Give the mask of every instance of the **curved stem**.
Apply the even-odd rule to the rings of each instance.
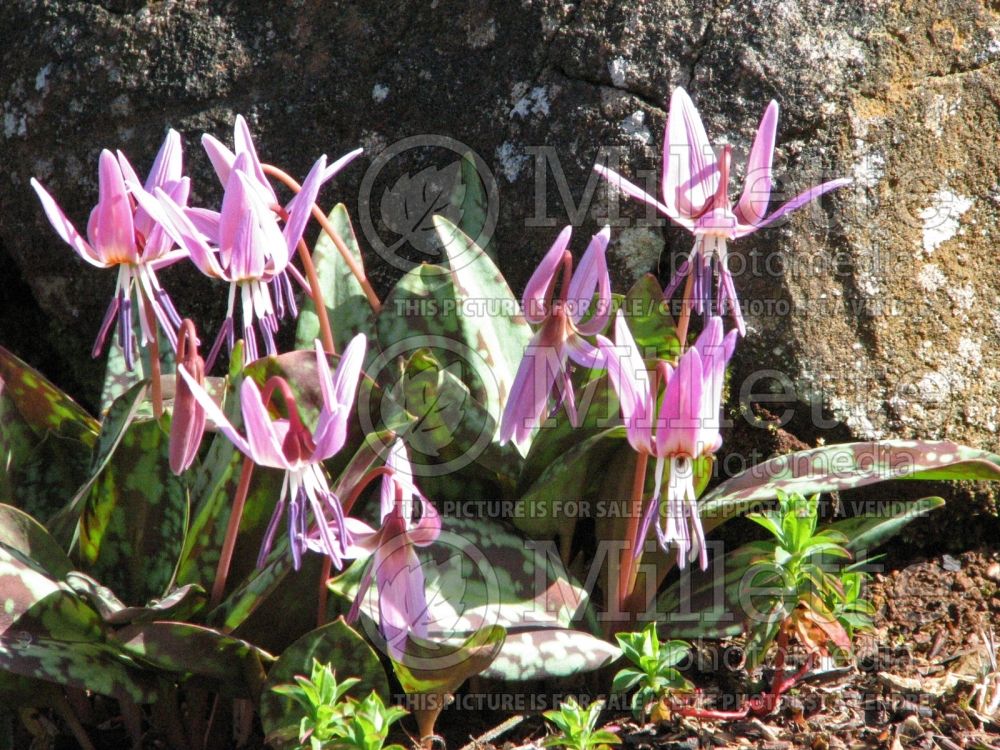
[[[317,205],[313,203],[312,212],[313,216],[333,242],[344,260],[362,288],[373,311],[377,313],[381,308],[381,303],[367,278],[363,267],[359,264],[342,239],[327,219],[323,212]],[[297,193],[301,191],[301,186],[289,175],[275,166],[268,164],[262,164],[263,172],[279,180],[290,189]]]
[[[639,543],[638,534],[642,518],[642,505],[649,454],[640,451],[636,456],[636,461],[630,500],[629,517],[626,538],[629,543],[621,552],[619,571],[619,610],[628,612],[633,619],[637,612],[633,593],[641,552],[637,556],[635,552]]]
[[[326,305],[322,294],[321,287],[309,250],[304,240],[300,239],[297,246],[298,253],[303,265],[310,288],[320,328],[320,335],[323,342],[324,350],[329,354],[337,354]]]
[[[345,515],[349,514],[354,504],[360,495],[368,486],[374,480],[382,476],[391,476],[395,473],[393,469],[387,466],[382,466],[370,470],[363,477],[354,488],[351,493],[342,504],[342,508]]]
[[[143,313],[146,318],[148,328],[152,332],[150,336],[150,363],[152,387],[152,396],[154,415],[157,420],[163,416],[163,404],[162,395],[161,372],[159,357],[159,331],[151,302],[144,294],[140,294],[143,304]]]
[[[249,457],[245,457],[236,494],[230,515],[210,598],[209,609],[213,608],[221,602],[225,588],[241,520],[247,496],[254,463]]]

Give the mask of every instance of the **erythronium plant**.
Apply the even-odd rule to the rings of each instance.
[[[700,117],[687,92],[679,86],[672,94],[664,138],[662,172],[662,202],[615,172],[598,164],[594,169],[628,196],[649,204],[694,235],[694,247],[663,292],[668,299],[686,278],[679,332],[682,341],[686,338],[687,324],[691,309],[712,315],[713,264],[718,274],[718,314],[730,311],[741,334],[746,332],[732,277],[726,263],[727,243],[757,231],[829,191],[849,184],[852,180],[845,178],[835,179],[810,188],[767,215],[772,182],[772,165],[779,106],[772,99],[761,119],[748,160],[743,192],[736,206],[732,206],[728,193],[731,164],[731,146],[726,144],[718,157],[710,144]]]
[[[302,709],[268,688],[311,673],[315,658],[387,697],[386,664],[406,693],[426,699],[411,712],[427,744],[446,698],[474,673],[511,680],[563,677],[604,666],[621,654],[608,636],[648,614],[667,638],[762,633],[844,648],[867,610],[856,567],[845,568],[814,592],[796,585],[780,600],[786,628],[756,631],[725,588],[736,615],[719,623],[709,579],[719,564],[729,576],[774,574],[825,532],[799,533],[803,515],[764,551],[758,542],[708,556],[705,539],[718,524],[781,497],[852,489],[890,478],[997,479],[1000,457],[947,442],[895,441],[826,446],[771,459],[706,491],[720,432],[723,375],[741,325],[725,333],[721,307],[703,306],[704,327],[692,341],[661,308],[662,286],[652,276],[638,281],[615,313],[605,254],[612,232],[599,231],[575,265],[566,228],[545,256],[523,294],[523,314],[489,253],[471,240],[485,225],[486,195],[465,161],[452,195],[461,223],[433,217],[448,265],[419,265],[403,276],[381,304],[364,275],[363,247],[342,204],[326,217],[314,203],[317,191],[355,152],[330,166],[320,157],[301,186],[278,168],[261,163],[240,117],[232,150],[210,137],[203,141],[226,192],[220,210],[187,207],[177,136],[171,133],[144,185],[121,155],[101,154],[101,196],[84,240],[38,184],[42,206],[62,238],[93,265],[117,265],[122,279],[98,342],[118,320],[122,354],[132,360],[129,304],[141,298],[152,363],[157,323],[175,348],[178,374],[160,409],[156,366],[150,415],[145,380],[119,384],[109,366],[109,407],[99,423],[19,359],[0,349],[0,569],[0,595],[7,604],[0,628],[0,660],[20,700],[56,705],[84,748],[90,740],[69,709],[96,693],[120,700],[137,744],[146,723],[178,746],[206,747],[231,696],[254,703],[276,744],[300,738]],[[825,183],[766,216],[766,191],[750,187],[733,209],[727,198],[728,151],[715,158],[686,94],[673,101],[667,139],[685,152],[681,166],[668,173],[662,209],[696,234],[687,300],[709,296],[711,259],[724,260],[724,245],[842,182]],[[437,502],[495,497],[536,508],[567,499],[627,505],[627,527],[608,537],[604,517],[595,519],[595,535],[626,547],[600,592],[607,612],[622,607],[629,617],[602,627],[587,591],[538,537],[560,533],[566,560],[594,558],[567,517],[512,519],[520,532],[488,514],[440,514],[423,493]],[[186,256],[230,283],[230,315],[214,347],[230,336],[238,296],[244,313],[226,378],[209,378],[193,324],[179,322],[155,278],[160,266]],[[829,536],[858,559],[941,500],[927,497],[887,516],[844,519]],[[297,307],[288,277],[308,284],[310,315],[299,319],[296,351],[276,353],[275,320]],[[751,185],[769,186],[776,109],[768,109],[750,157]],[[657,596],[647,583],[661,579],[676,561],[695,582],[682,597],[673,583]],[[768,711],[793,681],[778,660],[780,678],[747,711]],[[375,622],[372,641],[390,657],[381,662],[366,639],[336,614],[361,615]],[[654,692],[676,676],[658,655],[642,667]],[[311,214],[330,236],[312,254],[301,238]],[[277,178],[298,195],[283,207],[266,179]],[[719,298],[738,313],[723,265]],[[695,624],[670,619],[682,605],[699,616]],[[490,315],[470,314],[485,300],[496,301]],[[587,729],[592,715],[581,713],[572,727]],[[836,615],[835,625],[819,624],[819,611]],[[253,358],[258,335],[268,356]],[[815,579],[809,562],[795,569]]]
[[[33,177],[31,182],[51,223],[59,235],[87,262],[99,268],[119,267],[116,289],[93,347],[92,357],[101,355],[112,325],[117,322],[117,339],[129,370],[133,368],[135,351],[132,317],[133,292],[140,304],[139,319],[142,345],[156,345],[156,322],[172,345],[176,346],[176,332],[181,320],[172,302],[157,280],[156,271],[187,256],[185,251],[176,249],[173,241],[142,207],[136,205],[130,197],[126,182],[140,182],[133,168],[121,152],[116,156],[105,148],[99,158],[99,201],[90,214],[85,240],[45,188]],[[145,183],[145,190],[160,190],[178,205],[186,205],[191,181],[182,175],[182,156],[180,135],[171,129],[159,151]]]

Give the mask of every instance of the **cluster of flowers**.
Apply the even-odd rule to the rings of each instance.
[[[604,368],[620,403],[630,445],[641,455],[656,457],[654,490],[632,551],[638,556],[654,519],[659,543],[666,552],[675,542],[680,565],[697,558],[704,569],[708,562],[697,505],[692,461],[715,453],[722,444],[719,418],[725,368],[745,327],[726,257],[726,243],[758,230],[826,192],[850,183],[849,179],[836,179],[811,188],[766,215],[770,198],[778,105],[773,100],[764,112],[749,156],[743,192],[734,209],[728,195],[732,147],[725,144],[718,158],[707,137],[701,118],[686,92],[678,87],[672,95],[664,140],[662,174],[662,202],[614,172],[598,164],[596,171],[627,195],[651,205],[694,235],[694,248],[663,292],[668,300],[687,278],[678,333],[683,352],[675,367],[665,360],[646,361],[619,309],[614,324],[614,343],[603,335],[612,305],[605,252],[611,235],[607,227],[593,237],[575,273],[568,246],[572,228],[565,227],[526,285],[523,302],[526,319],[541,326],[525,352],[503,415],[500,432],[501,441],[524,442],[543,418],[553,391],[575,425],[578,421],[568,360],[586,368]],[[704,329],[693,346],[684,351],[688,316],[692,310],[706,316]],[[725,334],[722,315],[729,310],[736,327]],[[668,468],[667,493],[661,493],[664,467]],[[717,276],[716,304],[713,308],[712,279]]]
[[[360,485],[382,476],[381,527],[378,531],[345,513],[345,506],[329,487],[322,463],[343,448],[368,341],[360,334],[345,348],[334,374],[318,341],[315,356],[324,405],[314,430],[303,425],[291,388],[281,377],[271,378],[262,389],[248,377],[239,390],[244,437],[203,389],[205,371],[210,369],[225,339],[232,350],[237,291],[247,363],[258,357],[255,323],[268,354],[276,353],[274,336],[280,317],[297,315],[291,278],[309,288],[290,260],[299,245],[320,187],[360,153],[359,149],[330,164],[320,156],[291,202],[281,206],[256,152],[244,119],[237,117],[233,151],[207,134],[201,140],[225,190],[220,211],[187,206],[191,180],[183,175],[179,134],[169,132],[144,185],[122,153],[101,152],[99,169],[100,195],[83,238],[41,184],[31,181],[55,230],[85,261],[101,268],[118,267],[118,285],[93,348],[97,357],[117,319],[118,341],[129,369],[135,360],[131,310],[135,291],[142,343],[155,341],[157,322],[177,354],[179,376],[171,440],[171,465],[179,473],[192,465],[207,418],[255,464],[285,471],[284,485],[260,552],[261,565],[272,548],[279,520],[285,515],[295,568],[307,549],[327,555],[338,570],[346,559],[374,556],[361,590],[367,589],[373,574],[380,594],[381,628],[393,650],[408,631],[426,632],[423,579],[413,546],[431,544],[441,529],[437,512],[416,488],[403,442],[395,442],[384,467],[370,474]],[[618,397],[629,443],[642,458],[655,457],[655,487],[633,548],[637,556],[651,526],[665,550],[676,543],[681,563],[698,559],[705,568],[706,552],[696,501],[693,462],[720,448],[719,417],[724,371],[744,326],[733,283],[726,266],[726,243],[762,227],[847,180],[834,180],[810,189],[767,216],[778,105],[772,101],[762,119],[749,158],[745,187],[735,209],[729,200],[730,146],[717,158],[688,94],[677,88],[671,101],[664,146],[662,202],[613,172],[599,167],[601,174],[628,195],[652,205],[695,235],[692,253],[663,293],[669,298],[686,278],[679,337],[683,351],[677,363],[644,359],[620,310],[612,323],[613,340],[603,335],[610,323],[611,287],[605,255],[610,236],[608,227],[594,236],[574,273],[569,227],[562,231],[527,284],[523,299],[524,316],[539,329],[526,349],[501,420],[499,440],[525,443],[542,419],[554,394],[575,425],[578,419],[568,363],[605,370]],[[158,270],[187,257],[205,274],[229,282],[228,312],[205,363],[198,355],[194,328],[181,318],[155,275]],[[688,317],[693,310],[705,316],[704,328],[693,346],[684,350]],[[287,417],[273,418],[269,406],[275,393],[283,397]],[[726,334],[721,315],[729,310],[736,326]],[[665,469],[668,478],[665,496],[661,488]],[[713,278],[719,279],[713,305]]]
[[[263,565],[273,546],[279,521],[285,515],[294,567],[298,570],[305,550],[324,553],[339,570],[345,560],[373,556],[374,575],[380,594],[381,628],[393,653],[399,654],[406,627],[424,633],[423,577],[413,547],[429,545],[440,532],[438,513],[415,486],[404,444],[396,440],[389,453],[385,469],[362,480],[357,490],[382,475],[380,529],[346,516],[340,499],[330,489],[322,464],[344,446],[367,344],[364,334],[356,335],[343,352],[335,372],[331,372],[325,351],[316,341],[316,365],[324,404],[312,432],[303,424],[291,388],[282,377],[272,377],[262,389],[248,377],[239,390],[244,437],[204,389],[204,379],[225,340],[233,349],[235,299],[241,302],[245,363],[259,358],[254,323],[269,355],[277,353],[274,337],[280,318],[298,316],[289,274],[308,290],[308,285],[290,261],[302,237],[320,187],[362,152],[358,149],[327,166],[325,155],[316,161],[295,197],[284,208],[267,180],[244,118],[236,117],[234,152],[207,133],[201,141],[225,190],[220,211],[187,206],[191,180],[183,175],[180,135],[170,130],[143,185],[123,153],[101,152],[99,163],[99,201],[91,213],[84,239],[42,184],[31,181],[56,232],[87,262],[101,268],[118,267],[118,285],[93,348],[93,357],[102,353],[112,325],[117,321],[118,342],[130,371],[136,358],[131,306],[136,299],[142,346],[154,341],[156,321],[176,354],[178,376],[170,445],[171,468],[179,475],[193,464],[208,419],[254,464],[285,471],[281,493],[260,549],[258,565]],[[206,362],[197,354],[197,336],[190,321],[182,320],[156,276],[158,269],[188,258],[206,275],[229,282],[228,312]],[[269,407],[275,393],[284,398],[286,417],[272,418]],[[370,585],[371,571],[358,599]]]

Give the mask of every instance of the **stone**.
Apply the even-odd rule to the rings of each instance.
[[[469,147],[488,165],[499,190],[498,222],[494,235],[500,265],[517,291],[563,224],[579,225],[572,245],[578,253],[605,220],[614,224],[610,259],[617,278],[629,281],[652,270],[665,282],[691,244],[690,236],[610,191],[591,171],[596,160],[607,161],[639,181],[659,170],[666,103],[674,86],[685,86],[700,109],[713,142],[733,144],[738,177],[763,108],[772,97],[781,105],[775,165],[780,199],[829,177],[852,176],[855,183],[732,246],[732,263],[750,331],[738,350],[729,396],[732,414],[755,395],[790,402],[792,416],[780,426],[806,442],[924,436],[995,448],[1000,414],[998,276],[993,272],[1000,225],[1000,24],[995,6],[979,0],[859,0],[765,0],[566,3],[554,0],[500,3],[436,1],[408,7],[380,0],[350,6],[307,0],[256,3],[104,2],[11,0],[0,11],[4,47],[0,78],[3,118],[0,140],[0,256],[7,268],[0,312],[4,340],[89,404],[95,401],[101,366],[87,359],[114,277],[83,265],[50,229],[27,183],[32,175],[45,182],[81,227],[96,196],[96,160],[101,147],[120,148],[144,171],[168,126],[183,132],[198,204],[216,201],[220,191],[197,142],[203,130],[229,141],[234,114],[247,115],[264,158],[301,177],[320,152],[334,157],[362,144],[367,154],[322,194],[328,203],[343,199],[354,215],[371,214],[361,242],[370,250],[387,230],[378,206],[389,177],[369,174],[379,158],[413,135],[438,139],[394,155],[399,174],[446,167],[456,148]],[[212,331],[221,319],[225,295],[188,267],[163,272],[181,310]],[[388,260],[369,252],[369,274],[384,293],[406,263],[435,259],[411,248]]]

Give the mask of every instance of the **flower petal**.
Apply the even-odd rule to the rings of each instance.
[[[320,188],[325,180],[329,179],[326,175],[326,158],[324,154],[314,164],[302,185],[300,192],[292,199],[287,208],[288,217],[283,232],[286,245],[289,255],[294,254],[298,243],[301,238],[310,216]]]
[[[132,208],[121,169],[114,155],[106,149],[101,152],[99,163],[99,201],[91,215],[88,230],[90,243],[105,260],[120,262],[135,262],[139,260],[136,248]]]
[[[357,334],[345,348],[335,374],[331,376],[326,356],[317,340],[316,344],[318,373],[324,402],[314,435],[315,449],[312,456],[319,460],[325,460],[341,449],[346,439],[348,419],[353,412],[357,387],[366,348],[367,340],[364,334]]]
[[[675,209],[664,204],[641,188],[614,171],[601,165],[595,164],[594,170],[612,185],[628,196],[653,206],[662,214],[669,217],[682,226],[689,229],[693,228],[693,222],[687,217],[678,213]]]
[[[671,100],[664,139],[663,160],[663,198],[671,217],[679,216],[691,219],[698,217],[714,198],[719,182],[719,172],[715,156],[698,112],[684,88],[679,87],[674,90]]]
[[[177,371],[187,384],[191,394],[200,406],[204,409],[205,415],[234,445],[240,452],[252,458],[249,444],[239,433],[212,398],[182,364],[177,365]]]
[[[246,378],[241,387],[240,399],[243,418],[250,450],[249,455],[259,465],[288,470],[295,469],[285,456],[282,447],[283,434],[279,434],[278,427],[268,413],[257,385],[252,379]]]
[[[212,135],[206,133],[202,135],[201,143],[219,179],[220,183],[224,186],[228,183],[232,166],[237,156],[226,146]]]
[[[144,186],[147,191],[152,192],[156,185],[168,189],[174,183],[180,180],[183,175],[183,165],[182,146],[179,133],[170,128],[155,158]]]
[[[574,273],[565,298],[570,306],[570,315],[579,332],[584,335],[593,335],[603,330],[607,323],[611,302],[611,290],[605,252],[610,239],[610,227],[605,226],[599,233],[595,234]],[[593,316],[583,324],[579,323],[590,309],[595,291],[598,296]]]
[[[734,212],[740,224],[755,225],[763,219],[769,202],[772,182],[772,166],[778,116],[778,104],[772,100],[767,107],[759,125],[748,160],[743,192]]]
[[[322,178],[322,182],[324,183],[333,177],[355,159],[363,153],[364,148],[358,148],[346,154],[327,166],[324,171]]]
[[[35,178],[31,178],[30,183],[36,192],[48,219],[61,238],[68,244],[87,262],[99,268],[107,268],[108,265],[75,228],[72,223],[49,193]]]
[[[569,243],[573,227],[567,226],[559,234],[551,247],[539,264],[526,285],[523,297],[524,316],[529,323],[540,324],[548,314],[547,296],[554,277]]]
[[[541,420],[548,399],[557,377],[563,368],[562,357],[555,347],[538,343],[545,329],[541,329],[526,348],[517,372],[501,419],[499,443],[503,444],[513,439],[515,443],[522,444]]]
[[[741,225],[736,229],[735,237],[743,237],[772,223],[786,214],[791,212],[832,190],[848,185],[854,181],[850,178],[838,178],[810,188],[784,204],[769,216],[756,224],[748,227]]]

